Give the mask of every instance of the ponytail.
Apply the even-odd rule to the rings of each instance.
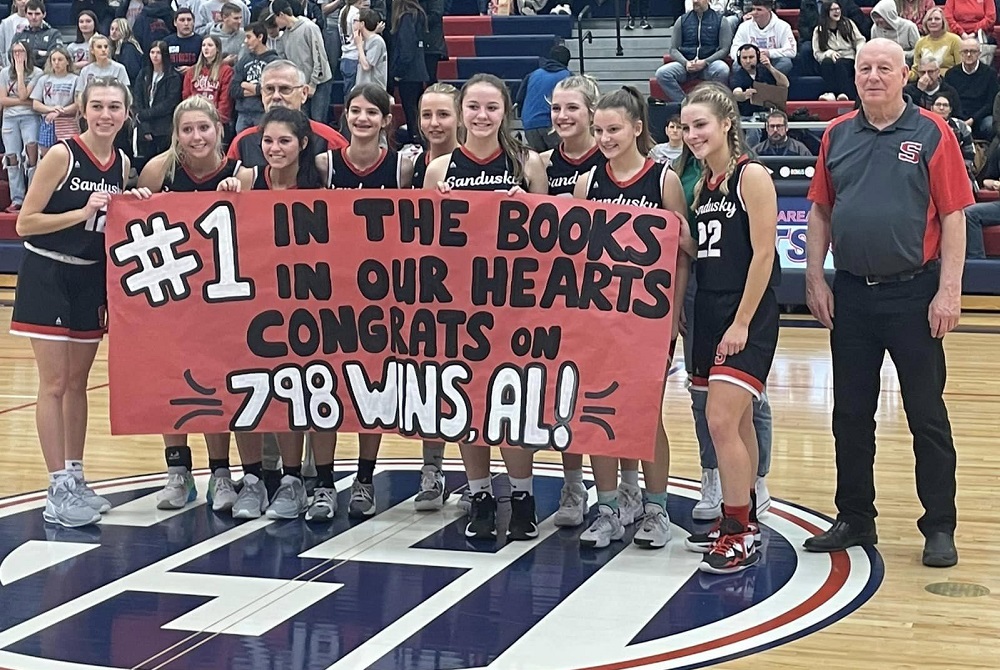
[[[655,144],[649,130],[648,105],[642,94],[632,86],[624,86],[603,96],[598,100],[595,110],[606,109],[620,109],[632,123],[641,127],[640,133],[636,140],[637,149],[642,156],[648,156]]]

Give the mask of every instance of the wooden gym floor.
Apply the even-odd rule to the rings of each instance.
[[[914,525],[920,509],[915,495],[912,450],[894,372],[886,362],[878,421],[877,474],[880,550],[885,562],[885,580],[873,598],[846,619],[794,642],[721,666],[729,668],[831,668],[883,670],[893,668],[1000,668],[1000,458],[1000,315],[982,314],[963,317],[963,330],[946,338],[949,372],[946,395],[958,451],[959,566],[949,570],[933,570],[920,566],[922,539]],[[769,480],[771,495],[832,515],[835,474],[830,418],[832,404],[831,371],[826,330],[808,326],[808,319],[790,319],[783,329],[768,389],[774,416],[773,464]],[[0,494],[7,495],[43,489],[47,478],[35,437],[33,403],[37,378],[28,340],[7,335],[5,327],[0,337],[0,428]],[[158,437],[113,437],[109,435],[106,348],[102,348],[92,376],[87,470],[90,480],[163,471],[162,445]],[[670,378],[665,408],[673,456],[672,475],[698,480],[700,476],[693,426],[682,373]],[[940,583],[983,585],[993,593],[979,597],[949,597],[928,593],[925,586]],[[393,436],[383,441],[383,456],[418,456],[417,444]],[[352,437],[345,436],[337,458],[356,454]],[[194,448],[196,468],[207,465],[203,448]],[[0,323],[9,323],[10,307],[0,307]],[[457,450],[449,446],[448,457],[457,457]]]

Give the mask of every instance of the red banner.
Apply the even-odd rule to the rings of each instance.
[[[545,448],[628,457],[651,457],[667,362],[679,218],[670,213],[557,198],[464,192],[458,197],[411,191],[282,191],[238,194],[162,194],[145,201],[115,196],[108,217],[111,425],[115,434],[338,430],[348,432],[391,432],[434,439]]]

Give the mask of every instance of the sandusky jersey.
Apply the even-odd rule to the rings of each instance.
[[[557,148],[552,151],[549,164],[546,169],[548,188],[548,194],[552,196],[565,195],[573,195],[576,182],[579,175],[589,173],[593,167],[603,165],[606,160],[596,144],[585,154],[576,160],[565,156],[562,143]]]
[[[351,164],[345,153],[347,149],[335,149],[327,152],[328,158],[328,165],[327,184],[329,188],[338,189],[399,189],[401,163],[398,153],[390,149],[383,148],[379,157],[373,165],[366,169],[362,170]]]
[[[738,162],[733,174],[728,178],[728,193],[721,192],[722,180],[714,184],[706,181],[693,208],[698,236],[698,252],[695,267],[698,289],[717,292],[740,293],[744,291],[753,254],[750,232],[749,216],[742,194],[742,177],[746,168],[752,161],[744,159]],[[774,286],[780,282],[780,264],[775,253],[769,285]]]
[[[220,183],[227,178],[236,176],[241,166],[241,161],[232,159],[226,159],[215,172],[200,178],[194,177],[179,163],[175,168],[172,181],[165,175],[162,187],[162,192],[195,192],[216,191]]]
[[[412,179],[412,188],[416,189],[420,189],[424,188],[424,181],[427,167],[430,161],[430,153],[426,150],[414,157],[414,165]]]
[[[125,182],[125,154],[120,150],[116,150],[107,164],[102,164],[79,139],[75,137],[62,141],[70,153],[66,172],[42,212],[46,214],[60,214],[84,208],[93,192],[121,193]],[[106,259],[104,234],[107,212],[103,208],[97,214],[70,227],[48,233],[25,237],[26,248],[48,256],[62,255],[75,259],[93,262],[102,262]]]
[[[632,178],[622,183],[613,177],[610,163],[606,162],[596,167],[587,192],[587,200],[615,205],[654,208],[661,208],[663,183],[667,169],[665,165],[646,159],[645,164]]]
[[[454,150],[444,180],[452,189],[476,191],[506,191],[518,185],[527,191],[527,182],[523,177],[520,182],[515,180],[513,163],[500,147],[492,156],[479,160],[462,146]]]

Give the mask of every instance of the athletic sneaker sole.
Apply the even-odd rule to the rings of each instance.
[[[414,507],[416,511],[437,511],[443,509],[447,495],[446,495],[436,497],[432,499],[422,500],[414,500]]]
[[[252,512],[244,511],[238,511],[233,513],[233,518],[237,520],[250,520],[259,519],[263,514],[263,512],[257,513],[255,516]]]
[[[734,574],[755,566],[760,560],[761,555],[755,552],[749,559],[753,559],[732,567],[716,568],[704,562],[699,564],[699,571],[711,574],[724,575]]]
[[[644,549],[660,549],[666,546],[669,542],[671,538],[669,535],[663,543],[658,543],[652,540],[645,539],[634,537],[632,542],[637,546]]]
[[[624,528],[621,533],[608,539],[608,541],[594,540],[586,540],[581,537],[580,542],[582,547],[600,549],[609,546],[611,541],[621,541],[624,536]]]
[[[348,515],[349,519],[359,520],[366,519],[371,517],[375,515],[377,511],[374,506],[371,510],[365,511],[357,511],[349,510]]]
[[[685,547],[692,552],[706,554],[711,550],[712,543],[703,544],[693,543],[688,539],[685,539]],[[759,530],[754,535],[754,540],[758,547],[762,544],[762,537]]]
[[[74,524],[65,522],[43,511],[43,520],[48,523],[59,525],[66,528],[78,528],[97,524],[101,519],[99,512],[96,517],[89,521]]]

